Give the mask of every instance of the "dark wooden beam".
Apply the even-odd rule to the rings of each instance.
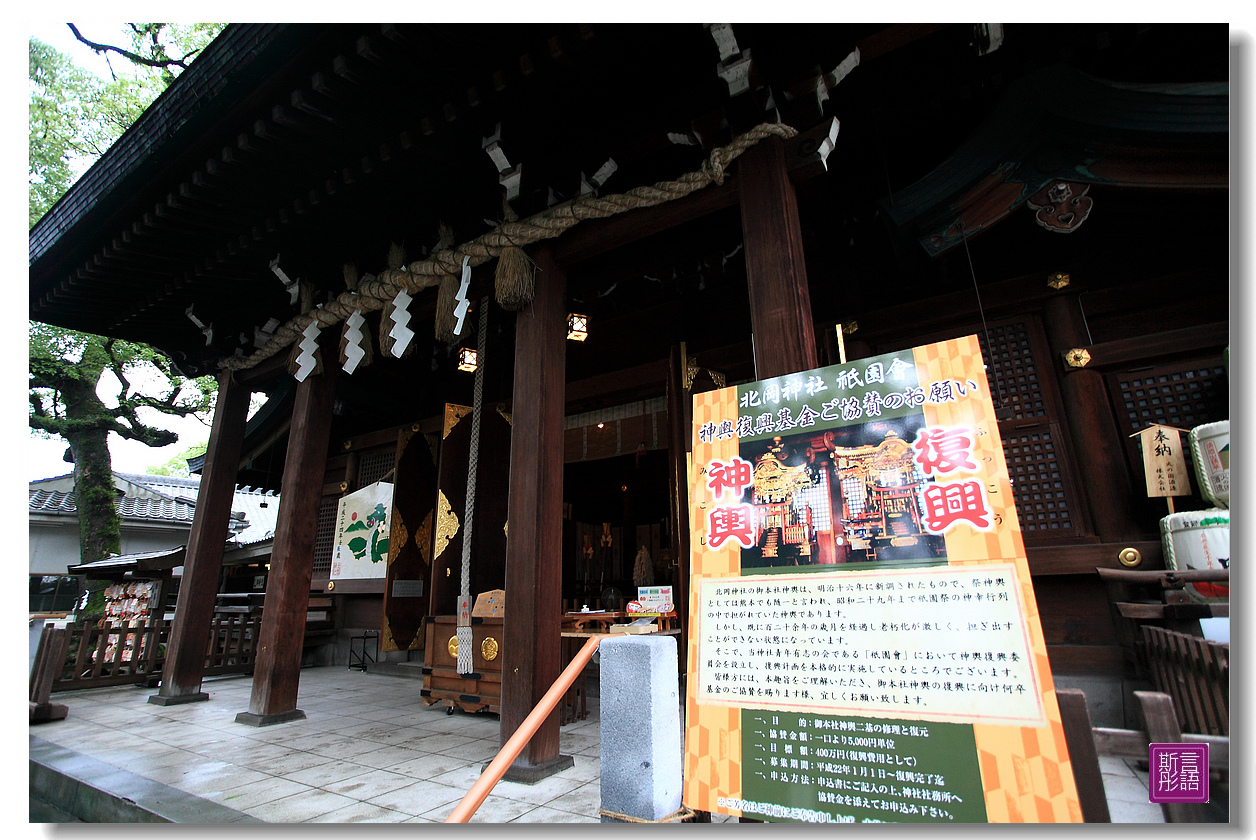
[[[894,24],[881,31],[860,40],[857,44],[860,56],[860,62],[864,64],[902,48],[915,41],[948,27],[953,24]]]
[[[1158,333],[1127,338],[1083,347],[1091,356],[1087,369],[1109,368],[1135,363],[1141,365],[1150,363],[1156,360],[1191,352],[1210,350],[1219,351],[1229,343],[1229,321],[1222,321]]]
[[[1028,562],[1032,576],[1055,575],[1092,574],[1097,568],[1114,569],[1127,568],[1118,560],[1120,552],[1127,548],[1138,550],[1142,558],[1138,570],[1156,570],[1164,568],[1161,541],[1141,540],[1120,541],[1122,542],[1041,546],[1026,546]]]
[[[505,745],[560,674],[560,626],[562,559],[563,438],[565,347],[565,272],[548,247],[541,247],[533,254],[539,269],[535,299],[517,314],[509,489],[508,535],[505,590],[512,606],[505,614],[501,714],[501,741]],[[559,719],[557,709],[544,722],[507,773],[506,779],[536,779],[571,765],[571,759],[559,756]]]
[[[866,314],[850,313],[847,317],[858,314],[858,331],[846,335],[848,357],[851,352],[852,334],[873,345],[889,343],[906,335],[902,324],[912,324],[911,335],[931,332],[955,322],[958,312],[972,320],[976,312],[976,296],[972,288],[920,300],[913,300]],[[1050,289],[1046,283],[1046,274],[1042,273],[1017,277],[980,286],[981,305],[987,316],[998,316],[1008,311],[1022,312],[1039,307],[1048,298],[1061,296],[1061,292]],[[837,322],[829,321],[817,327],[830,333]]]
[[[248,711],[237,714],[236,721],[259,726],[303,718],[305,714],[296,708],[302,652],[318,514],[339,367],[334,342],[325,339],[322,346],[323,372],[311,375],[296,387],[290,438],[282,477],[280,505],[256,655],[253,688]]]
[[[584,401],[601,398],[606,399],[627,391],[657,391],[661,396],[667,377],[667,366],[665,362],[659,361],[613,371],[578,381],[566,383],[566,400],[572,408],[568,413],[580,413],[586,409],[581,405]]]
[[[570,266],[679,225],[732,206],[738,202],[740,178],[730,175],[722,185],[710,185],[683,198],[650,208],[637,209],[607,219],[584,222],[573,228],[557,240],[554,246],[556,258],[564,265]],[[826,174],[817,152],[820,144],[827,135],[830,124],[824,123],[797,136],[784,144],[786,167],[792,181],[799,183]],[[746,152],[733,166],[740,172],[744,171]]]
[[[786,150],[783,142],[773,136],[744,152],[740,164],[740,201],[757,379],[765,379],[817,367],[818,361],[796,195],[788,176]]]
[[[1060,385],[1071,439],[1076,453],[1088,508],[1095,533],[1104,541],[1131,539],[1139,536],[1138,519],[1132,500],[1135,491],[1126,465],[1122,434],[1114,417],[1102,373],[1096,370],[1079,369],[1060,376]],[[1061,359],[1066,350],[1084,345],[1087,333],[1080,305],[1075,294],[1049,298],[1044,305],[1044,325],[1058,371],[1063,367]]]
[[[181,586],[178,596],[159,693],[148,699],[161,706],[209,699],[201,689],[204,674],[206,641],[209,636],[234,494],[238,462],[250,399],[250,389],[236,380],[229,371],[219,377],[218,396],[207,449],[204,473],[198,490],[196,512],[189,538]]]

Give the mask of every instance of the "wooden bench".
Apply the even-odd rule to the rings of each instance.
[[[1161,692],[1134,692],[1144,730],[1130,730],[1092,727],[1083,691],[1072,689],[1058,689],[1057,697],[1084,821],[1088,823],[1111,822],[1098,755],[1147,760],[1151,743],[1205,743],[1209,745],[1209,770],[1229,773],[1228,737],[1181,732],[1172,698]],[[1166,822],[1208,822],[1206,811],[1202,805],[1179,803],[1161,803]]]

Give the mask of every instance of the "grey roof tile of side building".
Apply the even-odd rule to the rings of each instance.
[[[125,496],[117,498],[116,504],[119,514],[125,520],[162,521],[191,524],[195,514],[195,505],[184,500],[169,498],[137,498]],[[34,490],[29,492],[28,513],[68,515],[77,514],[76,498],[74,492]]]
[[[114,472],[115,476],[133,487],[117,499],[117,509],[123,520],[191,524],[194,518],[200,477],[183,478]],[[246,486],[236,488],[232,506],[231,541],[240,546],[251,545],[273,537],[280,498],[272,492]],[[75,492],[40,488],[36,486],[52,480],[48,479],[33,483],[28,493],[28,514],[73,516],[77,514]]]

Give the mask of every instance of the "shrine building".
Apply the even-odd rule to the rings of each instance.
[[[240,725],[293,720],[303,662],[345,663],[351,638],[378,632],[381,661],[430,669],[464,597],[505,592],[489,663],[475,687],[414,682],[430,701],[499,713],[504,743],[561,672],[563,611],[632,600],[643,574],[676,590],[684,664],[690,530],[688,491],[694,394],[974,334],[980,342],[1055,683],[1086,687],[1096,721],[1124,717],[1127,692],[1141,683],[1136,636],[1113,606],[1097,568],[1161,569],[1164,499],[1148,498],[1136,433],[1152,422],[1182,428],[1228,419],[1230,244],[1228,29],[1224,24],[231,24],[29,233],[29,319],[154,346],[188,376],[217,376],[219,393],[156,703],[204,700],[205,639],[222,594],[252,596],[261,613],[251,698]],[[888,423],[870,440],[786,432],[755,454],[756,550],[763,566],[868,563],[938,550],[922,524],[917,477],[899,449],[917,431]],[[270,489],[282,499],[270,554],[242,572],[222,565],[235,486]],[[388,525],[364,512],[359,575],[335,549],[342,498],[386,484]],[[556,714],[515,763],[541,774],[559,755]],[[312,641],[305,629],[315,598],[332,630]],[[252,395],[267,395],[265,410],[245,420]],[[1178,509],[1208,507],[1196,491]]]

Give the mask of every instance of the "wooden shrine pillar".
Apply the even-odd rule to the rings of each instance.
[[[149,703],[168,705],[207,700],[209,695],[202,691],[207,641],[210,631],[235,489],[240,455],[250,400],[250,388],[238,383],[231,371],[224,371],[218,378],[218,392],[205,461],[203,477],[198,490],[195,516],[189,537],[181,582],[158,694],[149,697]],[[163,584],[161,610],[166,604]]]
[[[785,144],[777,137],[770,137],[744,152],[739,162],[740,202],[751,318],[756,378],[760,380],[818,367],[818,361],[796,196],[787,172]]]
[[[678,623],[681,633],[678,639],[678,665],[681,674],[687,674],[687,665],[689,622],[689,576],[691,571],[689,540],[690,533],[688,453],[691,447],[692,433],[692,397],[686,385],[686,363],[681,345],[674,345],[671,349],[667,374],[667,414],[669,449],[669,524],[672,535],[673,554],[677,567],[675,602]]]
[[[517,314],[513,396],[506,568],[503,661],[500,735],[503,746],[560,675],[564,413],[565,407],[566,275],[548,246],[540,246],[533,255],[538,266],[535,299]],[[532,782],[575,764],[570,756],[559,756],[559,714],[556,709],[544,722],[504,777],[509,780]]]
[[[1059,380],[1072,443],[1075,449],[1091,518],[1097,536],[1104,542],[1120,541],[1139,537],[1133,499],[1134,489],[1125,460],[1122,436],[1113,414],[1102,372],[1065,366]],[[1084,347],[1090,344],[1077,295],[1063,294],[1047,299],[1044,305],[1044,325],[1052,355],[1059,361],[1069,349]]]
[[[237,714],[235,722],[258,726],[280,723],[306,717],[296,705],[319,509],[328,450],[336,381],[339,371],[338,356],[331,341],[322,342],[323,372],[311,375],[297,386],[281,488],[281,499],[257,645],[252,693],[248,711]]]

